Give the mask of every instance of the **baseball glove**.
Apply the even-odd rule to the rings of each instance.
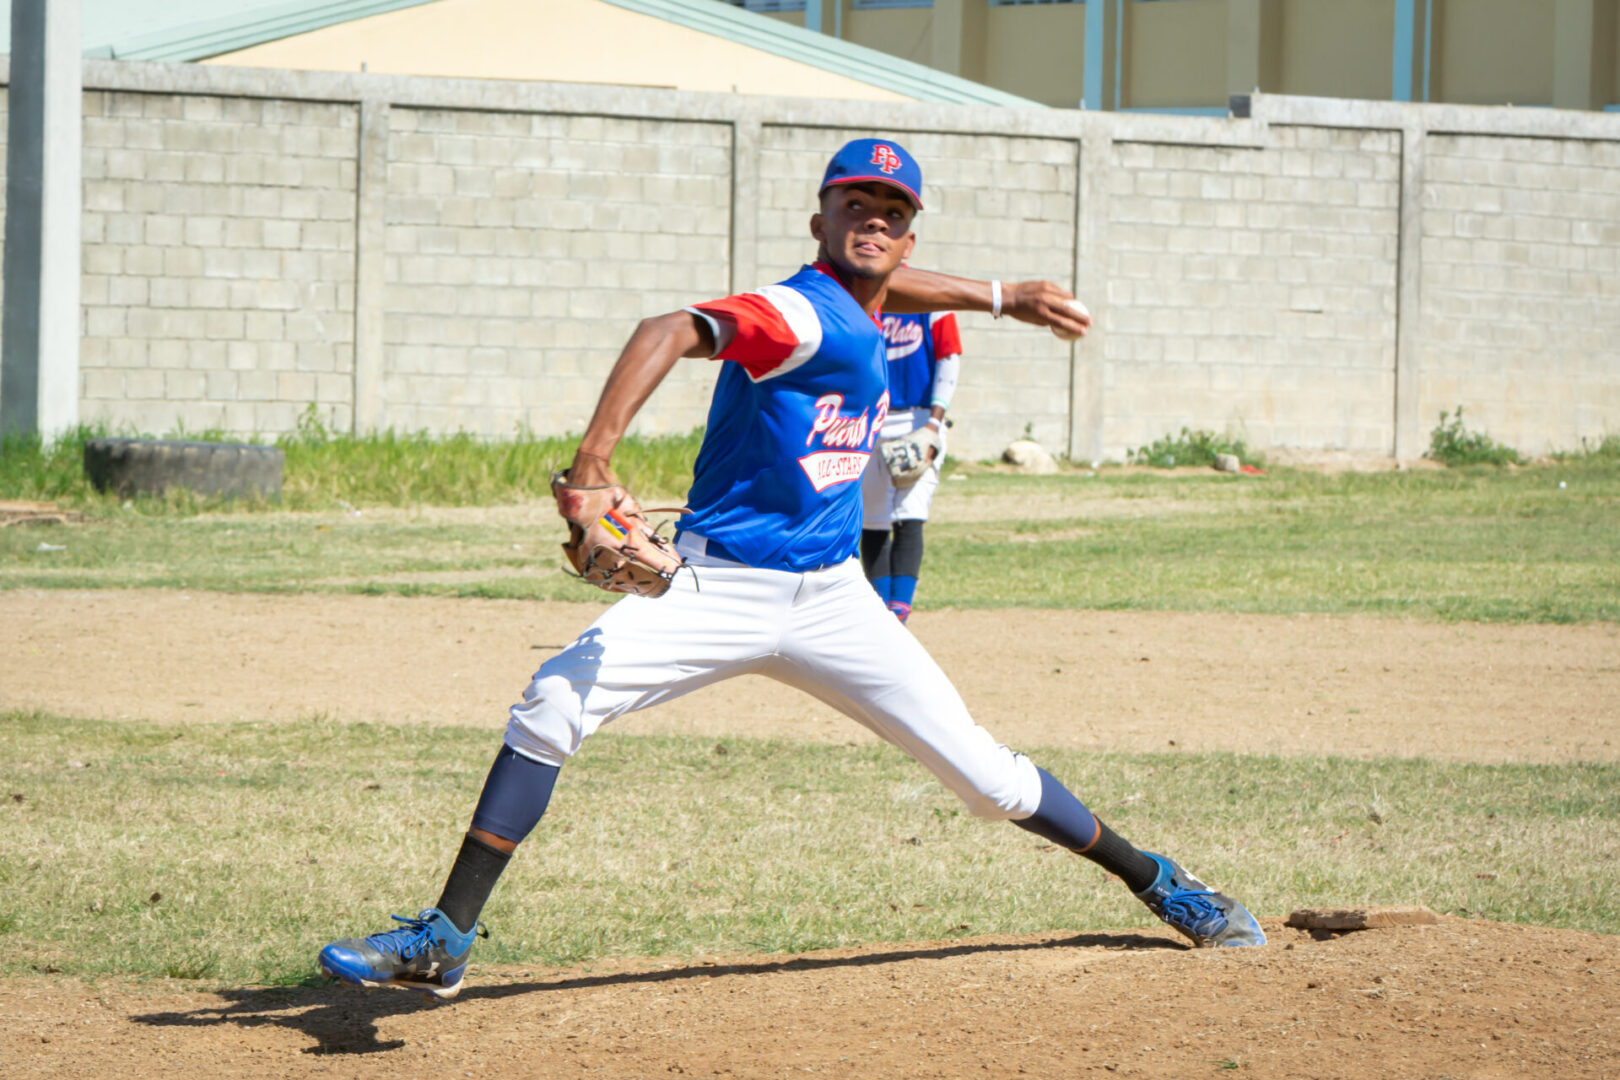
[[[938,433],[932,426],[925,425],[905,435],[879,442],[879,452],[894,484],[898,487],[906,487],[919,480],[933,463],[928,452],[933,447],[936,457],[940,444]]]
[[[569,540],[561,546],[571,565],[584,581],[609,592],[658,598],[668,590],[676,572],[685,565],[669,540],[653,530],[636,502],[621,485],[579,486],[568,483],[566,471],[552,476],[552,492],[557,501],[559,513],[569,524]]]

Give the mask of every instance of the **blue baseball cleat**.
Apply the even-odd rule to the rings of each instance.
[[[1212,890],[1172,860],[1150,852],[1144,852],[1159,865],[1159,874],[1152,886],[1136,894],[1161,920],[1187,937],[1198,947],[1227,946],[1258,946],[1266,944],[1266,937],[1252,914],[1234,899]]]
[[[437,908],[428,908],[412,919],[394,915],[402,926],[360,939],[345,939],[329,943],[319,954],[319,968],[325,975],[365,987],[396,986],[426,993],[443,1001],[457,996],[472,945],[478,936],[488,936],[481,923],[464,934]]]

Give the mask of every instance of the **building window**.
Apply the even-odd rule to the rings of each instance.
[[[933,0],[854,0],[854,9],[859,10],[898,8],[929,8],[933,6]]]
[[[725,0],[730,4],[752,12],[768,13],[805,11],[805,0]]]

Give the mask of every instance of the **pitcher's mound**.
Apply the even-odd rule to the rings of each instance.
[[[1167,930],[1073,933],[868,947],[783,957],[613,962],[584,969],[477,968],[455,1005],[435,1005],[408,991],[193,989],[172,983],[85,983],[47,976],[0,982],[0,1012],[7,1017],[7,1076],[200,1076],[775,1077],[1197,1077],[1232,1070],[1243,1077],[1614,1077],[1620,1067],[1620,937],[1443,918],[1432,925],[1398,926],[1374,933],[1322,934],[1266,921],[1272,944],[1262,949],[1189,950]]]

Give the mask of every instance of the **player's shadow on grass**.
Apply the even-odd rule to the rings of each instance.
[[[132,1016],[133,1023],[159,1027],[205,1027],[229,1024],[245,1028],[266,1026],[281,1027],[302,1033],[315,1043],[302,1051],[311,1054],[373,1054],[406,1047],[405,1039],[380,1040],[378,1025],[383,1019],[435,1009],[439,1005],[424,995],[404,990],[382,990],[366,993],[342,985],[315,989],[224,990],[217,994],[229,1004],[180,1012],[162,1012]],[[689,965],[675,968],[467,987],[456,1000],[463,1002],[503,999],[527,994],[692,980],[867,967],[918,960],[936,960],[971,955],[1077,947],[1120,949],[1179,949],[1185,946],[1165,938],[1130,933],[1092,934],[1034,942],[967,944],[896,950],[843,957],[802,956],[780,960],[724,965]]]

